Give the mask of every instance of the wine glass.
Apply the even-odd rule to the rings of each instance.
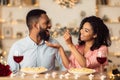
[[[107,53],[106,55],[105,51],[98,51],[97,56],[97,60],[100,64],[100,72],[101,70],[100,75],[103,75],[103,68],[104,70],[103,65],[106,61],[107,59]]]
[[[20,63],[23,59],[23,55],[21,54],[17,51],[16,51],[13,56],[14,61],[17,63],[18,63],[18,71],[17,71],[19,75],[20,73]]]

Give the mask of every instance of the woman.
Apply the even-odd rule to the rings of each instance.
[[[54,47],[59,48],[60,53],[64,66],[68,69],[72,67],[77,68],[85,67],[93,69],[97,69],[95,70],[99,71],[100,64],[96,61],[98,51],[104,51],[106,55],[107,53],[108,55],[108,46],[112,45],[111,44],[111,42],[108,28],[107,27],[99,17],[93,16],[89,16],[91,17],[87,17],[82,20],[79,30],[79,33],[78,44],[74,46],[73,42],[72,41],[71,35],[70,34],[68,30],[64,35],[64,38],[71,52],[71,54],[69,58],[66,56],[64,51],[62,47],[63,46],[61,46],[57,44],[52,44],[48,42],[45,43],[49,46],[50,46]],[[106,61],[104,65],[108,64],[107,63],[107,61]]]

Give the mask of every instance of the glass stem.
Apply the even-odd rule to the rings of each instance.
[[[18,65],[18,75],[20,72],[20,62]]]
[[[100,69],[101,73],[100,71],[101,76],[103,73],[103,65],[101,64]]]

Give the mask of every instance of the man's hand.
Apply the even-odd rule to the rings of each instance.
[[[55,43],[57,44],[53,44],[47,41],[45,41],[46,45],[50,46],[48,47],[58,48],[58,50],[61,46],[62,45]]]

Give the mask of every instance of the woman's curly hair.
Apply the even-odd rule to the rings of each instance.
[[[104,23],[102,19],[98,17],[94,16],[89,16],[91,17],[87,17],[83,19],[80,25],[79,31],[80,33],[80,31],[85,23],[87,22],[90,23],[90,24],[92,27],[94,34],[98,35],[97,36],[95,39],[94,43],[93,44],[90,49],[93,50],[97,49],[102,45],[110,46],[111,44],[110,36],[109,31],[109,30],[105,24]],[[79,45],[83,45],[86,43],[83,41],[81,41],[80,36],[82,34],[79,33],[79,36],[78,41]]]

